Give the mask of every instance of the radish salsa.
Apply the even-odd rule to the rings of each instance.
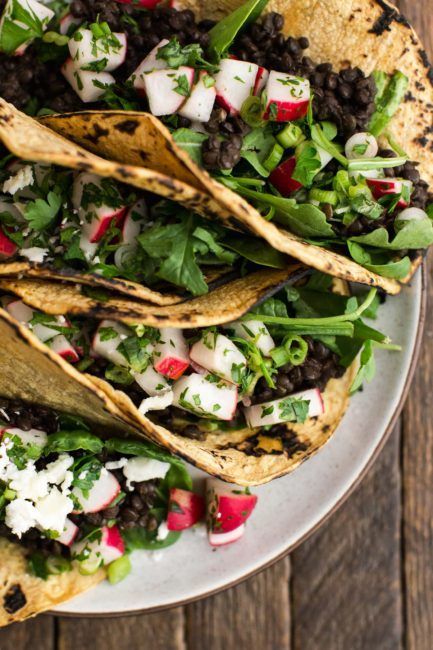
[[[341,377],[359,354],[360,362],[352,387],[353,392],[374,375],[374,352],[376,348],[399,349],[383,334],[365,323],[363,317],[374,318],[380,301],[376,290],[350,297],[332,292],[332,278],[314,272],[302,285],[287,287],[276,296],[268,299],[237,321],[222,326],[198,329],[154,328],[141,325],[129,326],[113,320],[97,321],[49,316],[31,308],[19,299],[9,296],[2,297],[3,308],[16,320],[31,330],[36,337],[79,370],[104,379],[130,397],[140,412],[172,431],[188,437],[201,438],[214,431],[264,427],[268,429],[282,423],[302,423],[324,412],[323,392],[331,379]]]
[[[273,11],[261,19],[266,0],[251,0],[218,23],[207,20],[197,23],[191,10],[180,11],[152,0],[128,1],[56,0],[46,6],[34,0],[30,11],[26,0],[6,0],[0,30],[0,95],[33,114],[89,108],[145,109],[164,120],[177,143],[187,151],[197,163],[209,169],[219,181],[242,196],[259,209],[263,216],[315,244],[343,253],[370,270],[384,276],[402,279],[409,273],[412,260],[433,242],[431,195],[429,189],[401,146],[388,134],[387,127],[407,90],[408,79],[398,70],[390,76],[378,70],[368,77],[357,67],[335,71],[330,63],[315,64],[307,54],[308,39],[283,36],[284,18]],[[378,135],[387,141],[387,149],[379,149]]]

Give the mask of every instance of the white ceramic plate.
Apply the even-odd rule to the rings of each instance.
[[[423,306],[422,275],[418,273],[411,286],[404,290],[400,296],[386,300],[376,326],[391,336],[392,340],[403,346],[403,353],[378,352],[377,374],[374,384],[355,396],[341,425],[329,443],[316,455],[293,473],[255,490],[259,497],[257,508],[248,524],[244,538],[230,547],[213,550],[208,544],[203,530],[187,531],[176,545],[156,554],[142,551],[132,554],[133,570],[126,580],[114,587],[106,583],[56,609],[57,613],[73,615],[117,615],[174,606],[207,595],[242,580],[286,553],[313,531],[341,502],[359,480],[389,431],[391,422],[401,407],[420,337]],[[194,469],[193,473],[199,483],[204,474]]]

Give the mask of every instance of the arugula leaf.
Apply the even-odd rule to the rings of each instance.
[[[258,128],[254,129],[244,137],[241,152],[241,157],[248,161],[258,174],[264,177],[268,177],[271,172],[263,166],[263,162],[266,160],[275,144],[277,143],[272,133],[272,125],[267,125],[263,128]]]
[[[176,143],[185,151],[189,154],[190,158],[200,166],[202,166],[202,145],[204,141],[208,139],[207,135],[192,130],[188,128],[181,128],[176,130],[171,134]]]
[[[300,153],[296,155],[296,165],[291,177],[300,183],[305,187],[310,187],[315,177],[321,168],[321,162],[316,147],[310,143],[302,147]]]
[[[411,265],[410,257],[406,256],[399,260],[394,261],[385,255],[371,253],[354,241],[349,240],[347,243],[350,255],[356,262],[369,270],[385,277],[401,279],[407,276],[410,271]]]
[[[138,456],[142,456],[153,459],[159,460],[166,463],[183,465],[182,461],[165,450],[146,440],[137,440],[130,438],[110,438],[105,443],[106,449],[110,452],[116,452],[123,455]]]
[[[226,250],[217,242],[213,233],[206,229],[198,225],[193,232],[193,236],[203,242],[212,254],[220,261],[227,264],[232,264],[236,259],[236,254]]]
[[[384,249],[398,251],[398,250],[426,248],[433,243],[433,222],[429,219],[413,220],[405,222],[391,242],[389,239],[389,233],[385,228],[381,227],[365,235],[356,236],[350,239],[354,242]]]
[[[287,266],[287,260],[286,256],[275,249],[263,240],[245,235],[239,236],[235,235],[224,239],[224,246],[234,251],[247,260],[256,264],[272,268],[282,269]]]
[[[380,83],[379,92],[375,97],[376,109],[372,116],[367,130],[376,137],[379,136],[384,129],[388,124],[403,100],[409,83],[408,77],[401,72],[397,70],[386,85],[385,78],[377,72],[375,76],[376,83]]]
[[[62,196],[54,191],[48,192],[47,201],[40,198],[29,202],[26,207],[24,212],[24,216],[33,230],[42,231],[52,224],[60,209],[62,204]]]
[[[358,390],[362,385],[364,381],[370,382],[374,377],[376,368],[374,354],[374,341],[367,340],[363,345],[359,361],[360,365],[351,387],[350,391],[352,394]]]
[[[266,6],[269,0],[249,0],[220,21],[209,31],[209,39],[208,51],[217,62],[230,47],[240,31],[249,24],[257,20]]]

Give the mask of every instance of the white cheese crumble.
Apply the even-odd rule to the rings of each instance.
[[[133,489],[131,485],[132,482],[141,482],[159,478],[164,478],[170,468],[170,464],[156,460],[142,457],[129,458],[127,463],[123,468],[123,472],[127,480],[126,485],[129,491]]]
[[[33,184],[34,180],[33,170],[30,165],[26,165],[18,170],[15,174],[5,181],[2,189],[4,193],[8,193],[12,195],[21,190]]]
[[[43,263],[44,259],[49,253],[49,249],[38,247],[32,247],[28,248],[24,248],[20,249],[20,255],[28,258],[30,262],[39,263]]]
[[[124,467],[125,467],[128,462],[128,458],[123,457],[116,461],[112,461],[108,462],[104,465],[107,470],[113,470],[120,469]]]
[[[166,539],[170,532],[165,521],[164,521],[158,526],[157,538],[155,538],[159,541],[162,541]]]

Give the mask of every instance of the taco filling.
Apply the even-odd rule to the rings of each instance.
[[[396,349],[383,334],[365,324],[361,317],[374,317],[380,302],[374,288],[366,295],[349,297],[332,292],[332,278],[315,273],[305,285],[287,287],[274,297],[268,299],[238,320],[222,326],[191,329],[161,328],[127,325],[114,320],[99,321],[49,316],[29,307],[22,300],[9,296],[2,297],[3,308],[17,321],[28,328],[38,339],[81,371],[106,382],[129,397],[141,415],[175,433],[202,440],[208,433],[272,428],[287,423],[300,424],[323,415],[325,410],[322,395],[331,379],[341,378],[359,355],[360,365],[352,386],[353,392],[374,375],[374,348]]]
[[[6,156],[0,169],[0,259],[12,273],[25,271],[25,267],[12,265],[16,262],[79,281],[81,276],[91,277],[94,285],[113,278],[122,279],[164,291],[177,290],[187,296],[206,294],[210,284],[220,278],[240,276],[260,267],[285,268],[287,258],[253,236],[241,235],[206,219],[172,202],[88,172],[79,173],[40,163],[21,162]]]
[[[0,32],[0,95],[32,113],[75,111],[84,108],[144,109],[159,117],[168,127],[178,145],[184,148],[198,165],[208,169],[217,180],[246,199],[267,219],[311,243],[347,256],[370,271],[386,278],[404,279],[410,274],[414,259],[433,242],[431,195],[415,164],[386,130],[408,89],[408,78],[397,70],[392,76],[377,70],[367,77],[358,66],[335,71],[330,63],[315,63],[308,55],[309,39],[283,36],[284,17],[272,11],[261,19],[259,15],[266,3],[249,2],[217,23],[208,19],[196,22],[193,11],[146,3],[77,1],[55,4],[55,12],[35,1],[27,31],[22,25],[24,11],[31,15],[26,0],[7,0]]]
[[[150,550],[161,549],[176,542],[180,535],[170,524],[169,503],[173,490],[192,492],[192,481],[182,462],[152,444],[130,439],[110,438],[103,440],[89,431],[82,422],[42,407],[0,399],[0,536],[24,549],[30,573],[45,580],[50,576],[77,569],[84,575],[91,575],[106,566],[109,580],[114,583],[126,576],[130,568],[128,552],[140,548]]]

